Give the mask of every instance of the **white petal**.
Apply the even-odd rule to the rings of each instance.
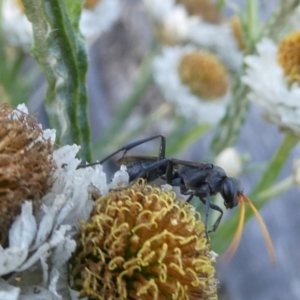
[[[122,165],[119,171],[116,172],[113,177],[112,181],[109,185],[110,190],[111,189],[113,189],[117,188],[119,184],[125,184],[127,185],[129,181],[129,176],[126,170],[126,166]]]
[[[66,170],[75,170],[80,162],[80,160],[74,158],[79,151],[80,150],[80,146],[73,144],[72,146],[68,145],[62,147],[54,151],[53,157],[59,169],[63,167],[64,165]]]
[[[72,254],[75,250],[76,246],[76,242],[72,239],[68,237],[66,237],[62,242],[58,244],[58,245],[54,250],[51,259],[52,262],[55,267],[58,268],[65,263],[70,259]]]
[[[35,236],[37,231],[37,227],[35,219],[32,213],[32,202],[28,201],[24,201],[26,202],[22,204],[22,209],[21,213],[13,223],[9,232],[9,243],[10,247],[28,248],[32,242]]]
[[[24,249],[18,248],[7,248],[4,250],[0,245],[0,276],[7,274],[13,271],[23,263],[27,257],[28,253],[28,248],[22,248]]]
[[[15,287],[8,284],[7,283],[4,279],[0,278],[0,300],[19,300],[20,288]]]

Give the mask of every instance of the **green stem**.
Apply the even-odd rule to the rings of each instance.
[[[246,96],[249,90],[247,86],[241,83],[241,76],[237,74],[235,85],[232,92],[233,96],[232,100],[229,104],[226,109],[226,113],[220,122],[216,130],[215,135],[212,140],[211,145],[212,155],[212,159],[223,150],[228,147],[232,146],[236,141],[238,137],[240,130],[245,119],[249,104]]]
[[[267,189],[271,186],[278,176],[281,170],[290,154],[290,152],[299,141],[299,137],[298,137],[291,133],[288,133],[285,137],[282,143],[273,157],[269,162],[265,171],[261,177],[261,179],[254,188],[251,193],[251,197],[256,197],[258,193],[259,193]]]

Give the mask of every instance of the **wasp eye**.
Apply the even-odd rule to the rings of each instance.
[[[227,208],[232,208],[238,204],[237,196],[238,190],[238,188],[236,184],[238,182],[235,178],[231,178],[227,177],[224,181],[222,186],[222,190],[221,193],[224,200],[224,204],[226,207]]]

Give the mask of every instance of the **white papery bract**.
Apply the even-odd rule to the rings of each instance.
[[[68,284],[68,270],[67,263],[77,244],[73,237],[79,227],[79,221],[87,220],[93,207],[93,202],[89,193],[90,184],[103,195],[108,192],[110,187],[116,187],[120,183],[128,183],[128,175],[124,166],[116,173],[111,183],[107,184],[106,175],[102,170],[102,165],[96,165],[95,167],[77,168],[81,161],[75,157],[80,149],[77,145],[67,145],[53,152],[53,156],[56,166],[52,176],[54,182],[50,191],[43,197],[40,211],[34,216],[32,210],[32,202],[28,199],[24,199],[21,212],[12,225],[9,232],[9,246],[4,249],[0,246],[0,276],[12,273],[16,274],[6,281],[0,282],[0,299],[16,299],[20,296],[23,300],[36,299],[34,295],[35,290],[41,291],[39,295],[45,299],[71,299],[71,294]],[[55,138],[55,130],[47,130],[40,134],[54,142]],[[21,281],[19,288],[12,285],[19,285],[14,279],[19,273],[21,278],[25,278],[29,280],[28,284]],[[25,105],[20,105],[12,114],[18,114],[20,110],[24,113],[28,113]],[[34,274],[43,274],[36,279]],[[30,277],[34,278],[35,282],[30,282]]]
[[[266,118],[281,128],[288,129],[294,132],[295,134],[300,135],[300,89],[298,83],[289,84],[282,68],[277,61],[277,46],[271,40],[264,38],[257,46],[258,55],[250,55],[245,58],[245,62],[247,66],[246,71],[246,75],[242,77],[243,82],[250,87],[250,91],[248,97],[250,101],[257,104],[265,109],[266,113]]]
[[[183,84],[178,73],[179,64],[182,57],[187,54],[197,51],[193,46],[177,46],[175,47],[167,47],[163,48],[161,55],[157,57],[153,60],[154,78],[155,81],[161,89],[167,101],[171,102],[175,106],[177,113],[200,124],[201,123],[214,123],[218,122],[225,112],[225,108],[229,98],[229,93],[226,93],[223,97],[209,101],[202,99],[191,93],[190,89],[187,85]]]

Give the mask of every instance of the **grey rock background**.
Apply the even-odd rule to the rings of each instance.
[[[263,238],[259,228],[254,218],[246,225],[240,247],[230,263],[225,267],[218,267],[218,274],[220,281],[220,299],[245,300],[280,300],[284,299],[295,300],[300,299],[300,193],[296,188],[267,204],[261,212],[268,228],[274,244],[277,257],[277,265],[275,269],[271,267]],[[90,97],[90,115],[92,127],[92,135],[94,140],[100,136],[114,116],[114,109],[128,94],[138,73],[138,67],[150,44],[151,38],[151,31],[140,0],[125,0],[121,2],[123,6],[122,17],[112,30],[102,35],[90,50],[89,56],[90,64],[88,76],[88,85]],[[252,163],[263,163],[269,160],[283,139],[283,135],[277,131],[277,127],[264,122],[261,118],[261,112],[259,108],[252,106],[236,147],[240,153],[249,153]],[[46,84],[39,82],[30,102],[30,109],[34,112],[39,111],[39,121],[45,124],[45,116],[42,105]],[[211,133],[195,144],[187,153],[186,159],[201,160],[208,152]],[[140,115],[147,114],[148,108],[157,105],[162,97],[154,86],[147,93],[136,113]],[[292,173],[292,164],[294,159],[299,158],[300,150],[299,144],[294,150],[280,177],[284,178]],[[247,194],[260,175],[257,171],[241,178]],[[265,18],[277,1],[260,1],[261,17]],[[239,4],[243,6],[246,2],[241,0]],[[148,131],[144,136],[149,136]]]

